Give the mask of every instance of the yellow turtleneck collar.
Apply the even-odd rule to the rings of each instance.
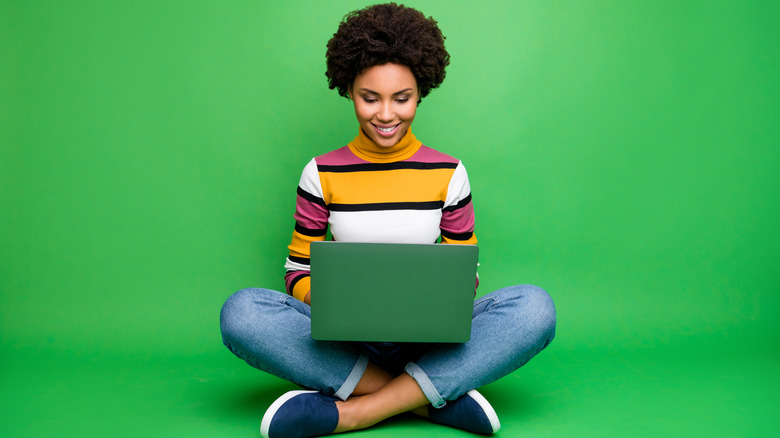
[[[398,143],[388,148],[379,146],[364,133],[362,129],[359,129],[359,135],[347,145],[353,153],[360,158],[370,162],[379,163],[384,163],[402,161],[412,157],[418,151],[422,144],[412,133],[411,126]]]

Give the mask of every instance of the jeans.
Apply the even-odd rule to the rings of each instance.
[[[481,297],[474,302],[471,338],[467,343],[444,344],[359,343],[311,340],[310,306],[286,294],[266,289],[252,288],[239,291],[230,296],[222,308],[220,321],[224,344],[237,356],[254,367],[291,382],[346,400],[359,382],[369,361],[395,375],[405,372],[415,379],[432,405],[438,408],[471,390],[492,382],[518,369],[548,345],[554,337],[556,320],[554,303],[543,289],[529,284],[504,288]]]

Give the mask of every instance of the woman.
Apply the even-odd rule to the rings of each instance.
[[[473,207],[467,174],[461,161],[422,145],[410,130],[420,101],[442,83],[449,60],[442,35],[435,21],[415,10],[391,3],[373,6],[348,14],[326,47],[328,85],[353,102],[360,133],[349,145],[315,158],[304,168],[298,189],[294,231],[286,266],[286,294],[264,289],[246,289],[233,294],[222,308],[221,325],[225,346],[250,365],[312,390],[292,391],[279,397],[267,410],[260,425],[263,437],[309,437],[364,428],[407,410],[436,422],[479,433],[495,433],[500,426],[496,412],[476,389],[519,368],[550,343],[555,333],[555,309],[546,291],[531,285],[507,287],[475,300],[470,341],[463,344],[437,344],[349,343],[312,341],[310,334],[310,296],[309,267],[309,244],[325,238],[329,227],[335,240],[351,241],[429,243],[476,244]]]

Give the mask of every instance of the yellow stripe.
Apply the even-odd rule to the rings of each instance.
[[[352,204],[386,202],[413,202],[446,201],[447,189],[454,170],[449,169],[420,170],[416,169],[399,169],[387,171],[353,172],[343,173],[320,173],[326,203]]]
[[[442,243],[449,244],[466,244],[475,245],[477,244],[477,240],[475,234],[471,234],[473,235],[467,240],[457,240],[446,238],[442,235]]]
[[[288,247],[291,256],[310,258],[310,244],[314,241],[324,241],[327,236],[322,236],[312,237],[301,234],[294,230],[293,233],[291,243]]]
[[[306,294],[310,291],[311,287],[311,280],[309,276],[302,278],[294,285],[293,291],[293,297],[303,302]]]

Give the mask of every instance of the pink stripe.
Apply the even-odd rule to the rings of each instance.
[[[325,228],[328,218],[328,212],[322,205],[316,204],[298,196],[296,203],[296,210],[294,214],[294,220],[304,227],[314,229],[320,229]]]
[[[449,155],[423,145],[408,161],[421,162],[441,162],[458,163],[459,160]]]
[[[455,233],[474,232],[474,210],[472,202],[469,202],[468,204],[454,211],[443,211],[441,222],[441,228],[448,232]]]
[[[316,163],[322,165],[339,165],[360,164],[368,162],[359,158],[352,153],[348,146],[343,147],[317,157],[316,158]]]
[[[326,165],[343,165],[367,163],[368,162],[354,155],[347,145],[343,147],[316,157],[317,164]],[[459,160],[449,155],[423,145],[419,149],[413,156],[405,161],[424,162],[428,163],[433,162],[439,162],[458,163]]]

